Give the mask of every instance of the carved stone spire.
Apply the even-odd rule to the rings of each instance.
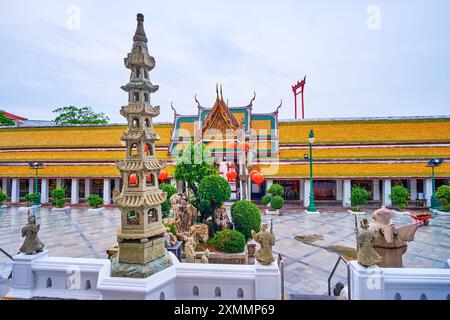
[[[138,13],[137,16],[137,28],[134,36],[133,39],[134,42],[142,42],[147,43],[148,41],[144,28],[143,24],[144,20],[144,15],[140,13]]]

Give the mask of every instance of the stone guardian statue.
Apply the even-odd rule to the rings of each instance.
[[[36,253],[42,251],[45,245],[39,238],[38,233],[41,225],[36,225],[36,220],[34,215],[30,214],[28,216],[28,222],[26,226],[22,228],[22,237],[25,237],[24,243],[19,250],[22,253],[27,254],[31,254]]]
[[[382,258],[376,251],[373,247],[374,235],[368,228],[369,228],[366,218],[361,223],[362,230],[357,236],[358,251],[357,252],[357,259],[358,263],[366,267],[378,264],[382,261]]]
[[[272,247],[275,243],[275,237],[273,231],[273,219],[271,222],[271,228],[268,232],[266,224],[263,224],[260,232],[256,233],[253,229],[252,232],[252,237],[256,242],[260,244],[260,248],[255,254],[255,258],[263,265],[269,265],[276,260],[273,258]]]

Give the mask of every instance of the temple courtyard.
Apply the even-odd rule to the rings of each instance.
[[[263,216],[263,221],[269,221],[273,217],[273,226],[277,241],[273,252],[285,255],[285,293],[327,295],[328,287],[327,280],[339,256],[326,247],[335,246],[355,247],[354,218],[342,208],[321,209],[321,215],[306,215],[303,210],[292,205],[288,205],[280,216]],[[120,224],[119,210],[115,208],[107,208],[102,212],[90,212],[85,208],[73,208],[67,212],[53,212],[46,206],[35,211],[37,223],[41,225],[40,237],[45,243],[50,256],[96,258],[107,258],[106,250],[116,244],[116,230]],[[421,226],[416,234],[414,242],[409,243],[408,251],[404,256],[405,267],[424,268],[443,268],[450,253],[450,220],[448,216],[435,216],[428,226]],[[21,237],[21,229],[26,223],[26,213],[18,211],[17,207],[0,210],[0,248],[11,254],[17,253],[23,241]],[[345,282],[346,269],[344,264],[340,264],[331,282],[333,286],[338,281]],[[393,223],[400,226],[413,222],[412,218],[406,215],[394,214]],[[322,238],[310,243],[298,241],[295,236],[316,235]],[[0,253],[0,264],[7,262],[5,256]],[[374,209],[365,211],[371,214]]]

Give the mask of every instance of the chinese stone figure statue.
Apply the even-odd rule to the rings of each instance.
[[[209,262],[210,251],[207,248],[204,253],[204,254],[201,259],[201,263],[205,263],[208,264]]]
[[[189,263],[195,263],[195,255],[196,257],[195,250],[195,246],[196,246],[194,238],[190,237],[187,240],[186,244],[185,242],[185,247],[184,251],[186,256],[186,262]]]
[[[377,265],[381,267],[393,267],[402,268],[402,256],[407,250],[407,241],[414,241],[414,236],[420,223],[414,223],[397,229],[391,222],[392,215],[392,211],[384,207],[382,207],[374,212],[372,216],[374,221],[369,224],[369,230],[373,233],[374,237],[373,246],[377,253],[382,257],[382,261]]]
[[[168,227],[166,227],[165,238],[165,245],[166,247],[170,247],[174,246],[177,242],[177,240],[176,238],[170,230],[170,228]]]
[[[38,233],[41,225],[36,225],[35,215],[28,215],[28,222],[26,226],[22,228],[22,237],[25,237],[25,241],[19,250],[22,253],[27,254],[31,254],[42,251],[45,245],[38,237]]]
[[[374,234],[367,228],[369,227],[366,218],[361,223],[362,231],[358,234],[357,239],[358,248],[357,255],[357,261],[362,265],[366,267],[377,264],[382,261],[382,257],[376,252],[373,246]]]
[[[275,243],[275,238],[272,226],[270,231],[266,230],[267,228],[266,224],[263,224],[260,232],[256,233],[253,229],[252,232],[252,237],[256,242],[260,244],[260,249],[255,253],[255,257],[261,264],[265,265],[269,265],[276,260],[273,258],[272,247]]]
[[[180,236],[189,234],[190,228],[195,222],[197,218],[198,214],[197,209],[189,203],[186,195],[174,194],[170,199],[171,204],[174,215],[175,225],[177,232]]]

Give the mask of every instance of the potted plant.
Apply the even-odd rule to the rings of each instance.
[[[66,207],[65,204],[66,203],[65,196],[65,189],[63,188],[56,188],[51,191],[52,200],[51,202],[54,207],[53,209],[52,207],[52,211],[61,211],[69,209],[69,207]]]
[[[438,212],[439,214],[444,215],[450,215],[450,186],[448,185],[442,185],[437,189],[436,196],[440,201],[441,203],[441,208]]]
[[[96,194],[93,194],[89,196],[87,200],[88,200],[88,204],[90,208],[89,207],[88,211],[99,211],[103,210],[102,204],[103,206],[103,200],[100,196]]]
[[[268,207],[265,212],[266,212],[266,214],[274,215],[278,215],[279,214],[279,210],[284,206],[284,198],[283,200],[284,192],[284,188],[279,184],[274,184],[267,190],[266,195],[264,195],[262,199],[262,203]]]
[[[359,187],[356,187],[352,188],[350,200],[351,200],[351,210],[348,211],[353,214],[360,215],[366,214],[362,209],[361,207],[367,204],[371,197],[371,194],[365,188]]]
[[[35,201],[39,199],[39,195],[34,193],[30,193],[30,194],[25,195],[26,207],[31,207]]]
[[[0,209],[6,208],[6,205],[3,205],[3,204],[8,198],[5,192],[3,192],[0,188]]]
[[[402,185],[398,184],[400,185],[395,185],[392,189],[390,196],[393,205],[397,207],[399,211],[403,212],[406,208],[408,203],[408,198],[410,194],[409,190]]]

